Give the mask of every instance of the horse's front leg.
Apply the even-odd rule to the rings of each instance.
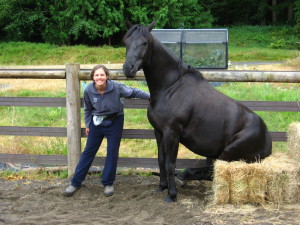
[[[162,192],[163,190],[168,188],[167,174],[166,171],[165,162],[166,156],[164,150],[164,149],[162,146],[162,134],[156,130],[155,129],[155,134],[157,143],[158,151],[158,161],[160,172],[160,180],[159,187],[157,191],[158,192]]]
[[[166,199],[164,200],[167,202],[171,202],[176,201],[177,191],[176,189],[175,176],[176,161],[178,152],[179,141],[179,137],[173,130],[169,130],[164,132],[162,142],[162,147],[164,150],[166,158],[165,162],[165,166],[167,174],[168,182],[168,195]]]

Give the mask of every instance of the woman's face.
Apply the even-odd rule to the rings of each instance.
[[[105,71],[101,68],[100,68],[96,70],[94,74],[93,79],[95,83],[97,86],[101,86],[106,85],[106,82],[108,78],[106,74],[105,75]]]

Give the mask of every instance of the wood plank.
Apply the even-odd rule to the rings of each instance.
[[[251,71],[229,70],[199,70],[208,81],[215,82],[270,82],[291,83],[300,83],[300,71]],[[110,78],[114,80],[145,80],[144,74],[142,70],[138,71],[135,77],[130,79],[125,77],[121,69],[111,69],[110,72]],[[80,71],[80,80],[90,80],[90,71]]]
[[[44,97],[0,97],[0,106],[22,106],[43,107],[66,107],[66,98]],[[300,112],[300,102],[284,101],[240,101],[240,102],[254,111],[275,111],[296,112]],[[147,109],[149,104],[149,100],[137,99],[123,99],[125,108]],[[81,97],[80,103],[83,108],[83,100]]]
[[[67,135],[67,129],[63,127],[27,127],[7,126],[0,126],[0,135],[15,136],[36,136],[59,137],[66,137]],[[125,139],[155,139],[154,130],[150,129],[124,129],[123,131],[122,138]],[[272,131],[274,132],[270,132],[272,137],[272,141],[276,141],[283,142],[287,141],[287,133],[285,132],[280,132]],[[87,137],[85,133],[85,128],[81,128],[81,135],[82,139]]]
[[[240,101],[240,102],[254,111],[275,111],[294,112],[300,112],[300,102],[286,101]]]
[[[272,141],[275,142],[286,142],[287,140],[287,132],[276,132],[272,131],[274,132],[269,132],[271,133]]]
[[[67,131],[65,127],[32,127],[14,126],[0,126],[0,135],[17,136],[37,136],[56,137],[66,137],[67,135]]]
[[[122,138],[125,139],[155,139],[154,130],[152,129],[123,129]],[[86,138],[87,136],[85,132],[85,128],[81,128],[81,137]]]
[[[148,100],[140,99],[123,99],[124,104],[125,108],[143,109],[147,109],[149,105],[149,101]]]
[[[65,70],[41,70],[32,70],[34,69],[28,70],[15,70],[9,69],[11,70],[5,70],[1,69],[0,72],[0,78],[6,78],[11,79],[15,78],[30,79],[64,79],[66,78],[65,74]]]
[[[5,163],[19,163],[36,165],[40,166],[53,165],[63,166],[67,165],[67,156],[57,155],[43,155],[23,154],[10,154],[0,153],[0,162]]]
[[[205,78],[209,81],[235,82],[269,82],[290,83],[300,83],[300,71],[250,71],[228,70],[211,70],[201,71],[203,70],[199,71],[202,73]]]
[[[227,70],[199,70],[208,81],[219,82],[270,82],[293,83],[300,83],[300,71],[249,71]],[[8,69],[0,69],[0,78],[14,78],[55,79],[65,79],[65,70],[59,69],[37,69],[39,70],[31,69],[15,69],[12,68]],[[122,69],[110,69],[110,78],[116,80],[145,80],[144,74],[142,70],[137,72],[136,78],[130,79],[126,78],[123,73]],[[81,80],[90,80],[90,70],[81,70],[79,75]]]
[[[48,97],[0,97],[0,106],[21,106],[40,107],[66,107],[66,98]]]
[[[30,164],[38,166],[66,166],[68,163],[67,156],[57,155],[48,155],[14,154],[10,154],[0,153],[0,163],[17,163]],[[120,157],[118,161],[118,167],[121,168],[125,167],[132,168],[158,168],[158,158],[134,158]],[[201,159],[177,159],[176,168],[179,169],[193,167],[199,167],[205,164],[205,160]],[[106,157],[96,157],[93,162],[92,166],[104,166],[105,161]]]

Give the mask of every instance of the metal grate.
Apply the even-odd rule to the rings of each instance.
[[[174,54],[184,62],[190,65],[199,69],[228,69],[228,29],[153,29],[151,33],[161,42]]]

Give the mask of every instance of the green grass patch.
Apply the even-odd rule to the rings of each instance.
[[[39,180],[58,179],[64,179],[68,177],[68,171],[66,170],[48,171],[42,168],[32,171],[9,171],[11,170],[0,171],[0,178],[2,178],[6,180]]]
[[[300,54],[299,50],[276,49],[273,49],[265,47],[239,47],[231,46],[229,43],[229,61],[236,62],[258,61],[285,61],[296,58],[300,56]]]
[[[121,47],[104,46],[98,47],[91,47],[82,45],[72,46],[60,46],[48,44],[39,43],[19,42],[0,42],[0,65],[63,65],[69,63],[91,64],[95,64],[100,62],[105,64],[108,63],[120,63],[124,62],[125,56],[125,48]]]
[[[286,26],[237,26],[228,28],[229,48],[229,60],[234,62],[245,61],[284,61],[295,58],[299,57],[300,55],[299,51],[300,47],[299,45],[300,35],[295,33],[292,27]]]
[[[300,101],[300,84],[287,84],[279,83],[281,84],[271,83],[258,83],[240,82],[242,83],[236,82],[237,83],[231,82],[233,83],[227,83],[221,86],[216,88],[217,89],[226,95],[227,95],[236,100],[244,100],[244,101],[248,100],[257,101]]]
[[[230,46],[239,47],[260,47],[276,49],[290,49],[295,50],[300,48],[298,43],[300,38],[300,34],[295,32],[293,27],[289,26],[236,26],[228,28],[229,34],[229,40]]]
[[[41,43],[17,42],[0,42],[0,65],[63,65],[69,63],[92,64],[123,63],[125,60],[125,48],[119,46],[115,47],[111,46],[107,46],[91,47],[83,45],[71,46],[63,46]],[[299,45],[300,35],[294,32],[293,27],[287,26],[237,26],[228,28],[229,34],[229,61],[277,61],[286,60],[299,57]]]

